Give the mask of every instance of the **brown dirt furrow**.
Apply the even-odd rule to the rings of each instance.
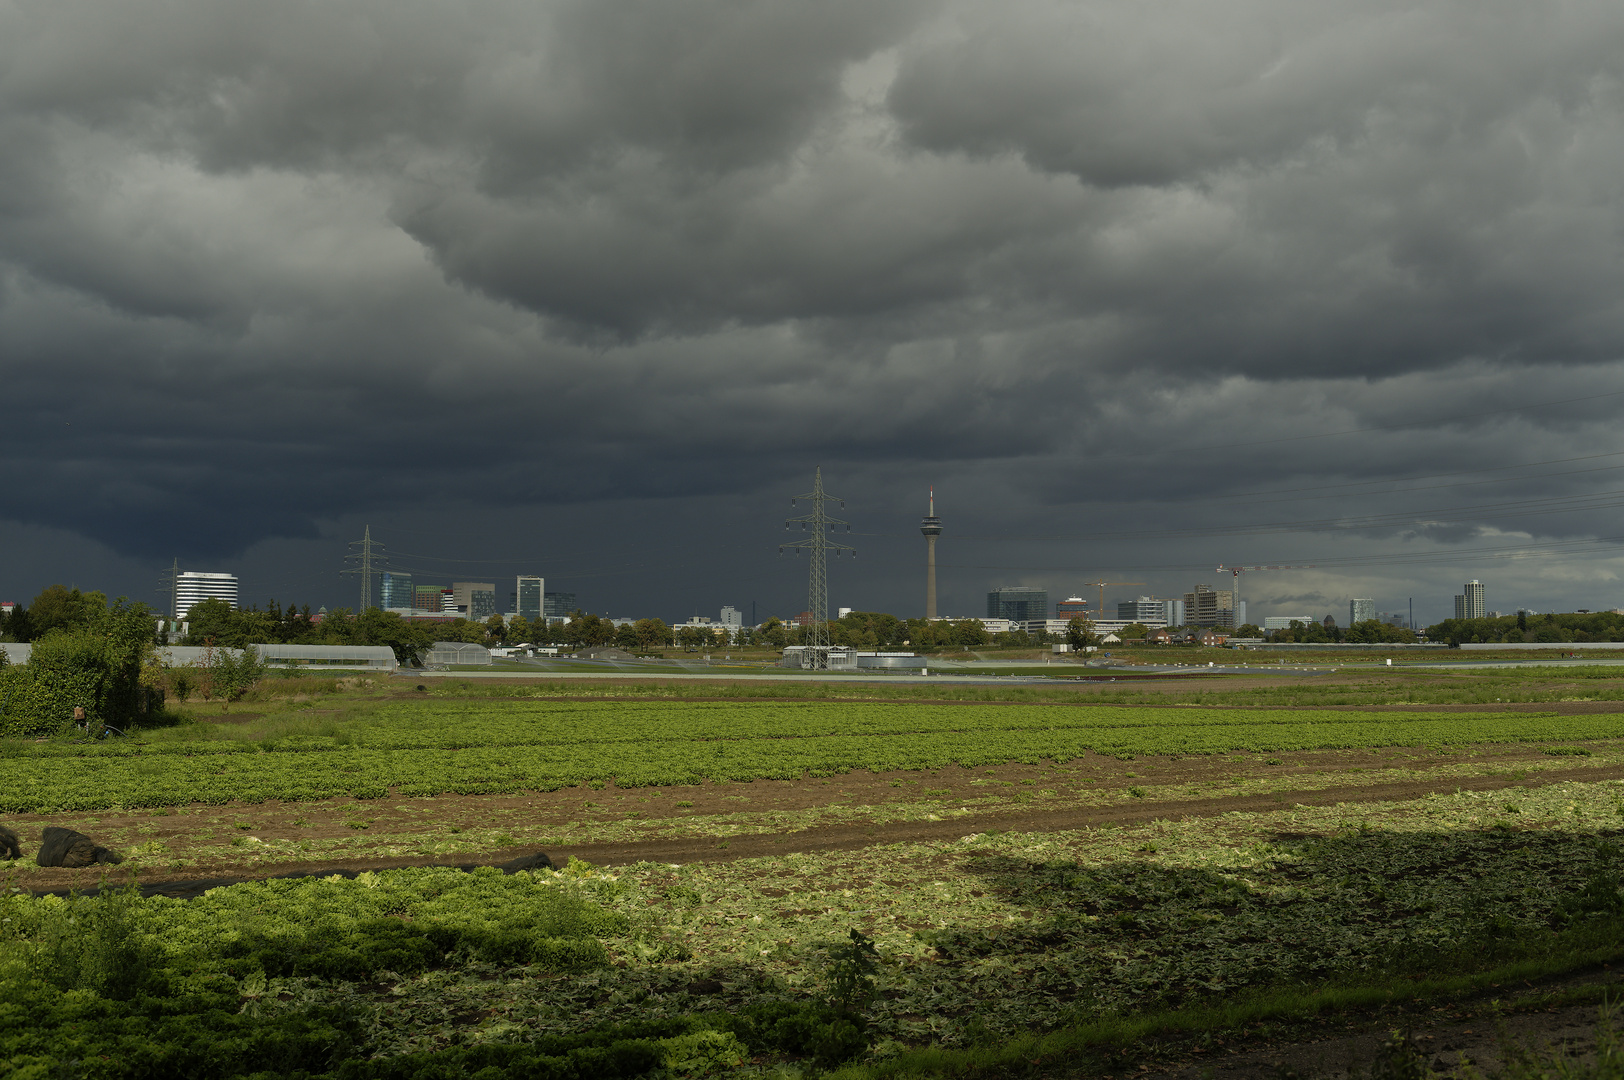
[[[1543,772],[1525,777],[1498,776],[1352,785],[1313,790],[1281,790],[1263,794],[1178,801],[1138,799],[1116,805],[1053,811],[995,808],[943,820],[845,824],[810,828],[787,833],[690,838],[661,838],[634,842],[568,845],[550,848],[547,853],[559,865],[571,856],[608,868],[645,861],[670,863],[717,862],[770,855],[859,849],[886,844],[938,841],[991,830],[1002,832],[1059,832],[1216,816],[1232,812],[1262,813],[1288,810],[1295,806],[1411,800],[1461,790],[1485,791],[1521,787],[1540,787],[1568,781],[1593,782],[1624,779],[1624,765]],[[182,897],[198,895],[206,889],[245,880],[316,875],[345,874],[402,867],[500,865],[489,853],[460,855],[351,859],[273,864],[214,864],[207,879],[181,870],[143,873],[138,880],[143,893]],[[46,871],[30,877],[28,887],[33,892],[93,891],[100,885],[117,886],[131,879],[114,868]]]
[[[1480,777],[1438,782],[1409,782],[1353,786],[1170,802],[1139,800],[1119,805],[1048,812],[993,811],[960,816],[940,821],[917,821],[818,827],[793,833],[653,841],[624,844],[581,845],[560,849],[554,858],[573,856],[598,865],[613,866],[642,861],[686,862],[717,861],[793,852],[852,850],[875,845],[942,840],[990,830],[1002,832],[1058,832],[1215,816],[1233,812],[1264,812],[1286,810],[1298,805],[1326,806],[1352,802],[1404,801],[1461,790],[1497,790],[1515,787],[1538,787],[1575,780],[1591,782],[1624,778],[1624,766],[1546,772],[1519,780],[1511,777]]]

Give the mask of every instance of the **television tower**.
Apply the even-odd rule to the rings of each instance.
[[[810,552],[809,595],[809,608],[812,621],[803,640],[807,647],[808,666],[820,670],[828,669],[830,642],[828,623],[828,596],[826,572],[826,556],[831,549],[837,555],[849,551],[855,558],[855,549],[829,540],[827,534],[843,524],[850,533],[850,523],[826,516],[824,502],[838,501],[844,509],[844,501],[824,493],[820,467],[816,470],[814,491],[792,498],[792,506],[800,500],[811,501],[812,514],[786,520],[786,529],[796,522],[811,534],[807,539],[780,545],[780,554],[788,546],[798,553],[803,547]]]
[[[934,514],[934,491],[932,485],[929,497],[928,514],[922,521],[920,530],[927,540],[927,558],[926,603],[925,616],[927,620],[935,619],[937,615],[936,560],[935,552],[937,539],[942,531],[941,520]]]

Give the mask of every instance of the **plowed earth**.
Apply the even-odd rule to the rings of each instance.
[[[428,798],[338,799],[309,804],[275,802],[75,815],[22,816],[8,822],[23,838],[28,872],[15,883],[37,893],[90,889],[105,880],[129,881],[131,868],[33,869],[30,858],[42,827],[55,824],[81,830],[115,850],[154,840],[177,852],[204,835],[188,866],[169,868],[147,863],[133,872],[145,892],[192,896],[202,888],[272,876],[342,873],[423,865],[497,865],[537,849],[513,843],[456,845],[454,838],[467,831],[635,821],[638,839],[548,845],[547,854],[559,863],[572,856],[597,865],[709,862],[952,838],[983,831],[1046,832],[1315,806],[1419,799],[1429,794],[1624,778],[1624,764],[1577,765],[1575,759],[1552,759],[1535,746],[1497,745],[1436,750],[1417,748],[1292,752],[1130,760],[1092,755],[1059,766],[1018,764],[974,770],[953,767],[927,772],[856,772],[832,779],[770,780],[645,788],[575,788],[513,796],[444,795]],[[748,812],[846,810],[893,807],[917,801],[923,792],[967,809],[945,820],[845,821],[786,831],[719,836],[682,835],[689,820]],[[450,848],[433,855],[358,856],[275,862],[239,857],[229,841],[250,834],[257,841],[338,840],[380,836],[450,840]],[[1084,791],[1093,805],[1048,807],[1025,800],[1041,785]],[[1157,792],[1195,785],[1253,785],[1264,782],[1268,791],[1160,799]],[[1598,757],[1624,749],[1609,743],[1591,743]],[[1475,775],[1459,775],[1464,763],[1476,766]]]

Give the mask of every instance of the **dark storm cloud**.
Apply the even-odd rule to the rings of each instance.
[[[916,556],[920,488],[951,488],[960,610],[990,581],[1127,575],[1169,593],[1205,564],[1438,551],[1612,533],[1607,499],[1556,507],[1536,499],[1624,487],[1606,474],[1538,468],[1462,489],[1374,482],[1610,451],[1624,322],[1620,267],[1624,13],[1596,3],[1021,2],[653,0],[535,3],[29,2],[0,8],[0,370],[9,407],[6,520],[26,549],[78,534],[128,556],[238,557],[268,573],[303,559],[268,538],[327,545],[370,517],[406,531],[416,516],[454,506],[456,522],[422,543],[499,545],[505,531],[625,534],[647,509],[667,536],[694,537],[689,582],[724,590],[743,557],[706,555],[715,514],[737,535],[821,461],[864,512],[877,560],[843,572],[880,607],[915,603],[894,562]],[[1376,585],[1348,570],[1269,593],[1330,598]]]

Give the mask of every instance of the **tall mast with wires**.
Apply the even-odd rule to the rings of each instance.
[[[387,563],[384,546],[370,539],[370,525],[367,525],[362,540],[349,542],[350,548],[355,549],[345,556],[346,561],[355,564],[340,572],[345,575],[360,577],[360,605],[356,614],[364,612],[374,606],[372,602],[373,575],[383,569]]]
[[[820,467],[815,471],[814,491],[792,498],[792,507],[800,501],[810,501],[812,513],[786,520],[786,529],[797,523],[811,535],[801,540],[780,545],[780,554],[788,547],[798,552],[805,550],[811,555],[809,574],[809,610],[812,620],[805,637],[807,667],[825,671],[829,665],[830,641],[827,616],[828,598],[826,556],[831,550],[838,556],[844,552],[856,553],[854,548],[831,541],[828,534],[838,526],[844,526],[849,533],[851,523],[827,516],[824,506],[825,502],[836,501],[844,508],[843,500],[824,492]]]

